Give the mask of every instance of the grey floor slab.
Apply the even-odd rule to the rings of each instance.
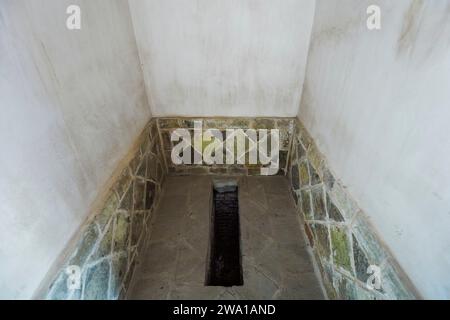
[[[140,259],[133,288],[128,296],[132,299],[323,299],[323,295],[309,256],[296,209],[291,197],[287,180],[283,177],[238,177],[184,176],[182,177],[168,177],[164,185],[164,192],[159,206],[155,213],[148,246]],[[244,282],[244,286],[224,287],[215,287],[205,286],[209,237],[212,184],[214,180],[235,179],[239,186],[239,200],[242,262]]]

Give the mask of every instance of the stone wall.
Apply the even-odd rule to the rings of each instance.
[[[411,299],[420,297],[414,288],[389,252],[375,233],[366,216],[347,192],[341,182],[335,178],[313,141],[301,123],[294,118],[202,118],[203,129],[214,128],[222,130],[230,128],[249,129],[280,129],[280,175],[287,174],[291,184],[293,197],[304,225],[304,230],[313,251],[328,298],[333,299]],[[180,128],[193,129],[194,118],[158,118],[151,120],[139,140],[139,148],[109,191],[103,206],[87,222],[80,231],[77,243],[49,287],[46,295],[47,299],[119,299],[125,297],[131,281],[138,257],[150,233],[151,218],[159,199],[165,174],[182,175],[211,174],[216,175],[260,175],[260,165],[173,165],[170,156],[172,145],[170,134],[173,129]],[[68,290],[67,283],[68,279],[67,266],[80,266],[81,274],[81,290]],[[369,276],[367,269],[371,264],[380,268],[381,286],[379,290],[367,288],[366,283]]]
[[[194,120],[201,121],[203,130],[212,129],[220,129],[225,138],[225,129],[243,129],[244,131],[248,129],[279,129],[280,137],[280,150],[279,154],[280,168],[278,175],[285,175],[287,171],[287,162],[294,128],[295,118],[158,118],[158,126],[160,131],[164,152],[164,156],[168,169],[169,174],[176,175],[204,174],[221,175],[260,175],[261,164],[247,164],[243,165],[239,164],[229,165],[175,165],[171,160],[171,151],[174,144],[170,138],[173,130],[179,128],[189,129],[191,131],[191,137],[193,137]],[[205,148],[209,142],[203,141],[202,147]]]
[[[82,228],[79,234],[77,244],[49,287],[46,299],[118,299],[124,297],[130,284],[138,256],[143,248],[150,230],[150,223],[153,212],[159,200],[163,180],[166,173],[156,121],[152,119],[138,140],[139,147],[108,193],[102,209],[95,213]],[[66,271],[68,266],[79,266],[81,273],[81,286],[79,290],[69,290],[67,285],[68,277]]]
[[[377,236],[370,224],[368,219],[352,198],[348,194],[343,184],[335,178],[311,137],[301,123],[297,121],[290,160],[289,177],[291,184],[293,196],[304,223],[304,229],[311,246],[329,299],[413,299],[418,297],[416,291],[388,251]],[[371,264],[380,268],[381,289],[369,289],[366,285],[369,275],[366,270]]]

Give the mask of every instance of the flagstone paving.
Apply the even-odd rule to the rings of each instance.
[[[159,208],[155,212],[148,246],[139,259],[139,263],[128,298],[133,299],[323,299],[323,294],[308,251],[310,250],[300,227],[301,222],[290,192],[288,180],[284,177],[244,177],[179,176],[167,178]],[[244,286],[223,287],[205,286],[205,280],[208,262],[208,247],[210,236],[210,221],[212,184],[214,180],[238,180],[242,262]]]

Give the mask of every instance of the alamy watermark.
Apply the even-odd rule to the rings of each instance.
[[[67,29],[72,30],[81,30],[81,10],[80,6],[72,4],[66,8],[66,14],[70,15],[66,18],[66,25]],[[368,16],[366,21],[366,25],[369,30],[381,30],[381,8],[377,5],[371,5],[366,8],[366,13]]]
[[[208,129],[203,132],[202,121],[194,121],[193,138],[190,130],[182,128],[175,129],[171,134],[171,142],[178,142],[173,148],[171,152],[171,158],[173,163],[177,165],[184,164],[188,165],[193,164],[197,165],[246,164],[255,165],[259,164],[262,166],[260,170],[261,175],[274,175],[278,173],[279,167],[279,129],[261,129],[257,130],[253,129],[226,129],[224,132],[217,129]]]
[[[367,28],[370,30],[380,30],[381,28],[381,9],[379,6],[375,5],[369,5],[371,6],[367,7],[366,13],[369,15],[366,22]]]
[[[74,290],[80,290],[81,288],[81,269],[79,266],[75,265],[69,265],[71,266],[67,266],[65,272],[68,276],[66,281],[67,289],[71,291]]]
[[[370,275],[366,281],[366,288],[370,290],[380,290],[381,288],[381,270],[379,266],[375,265],[369,265],[367,269],[366,273]]]
[[[66,12],[69,16],[66,20],[66,25],[67,29],[72,30],[80,30],[81,28],[81,8],[77,5],[71,5],[67,7]]]

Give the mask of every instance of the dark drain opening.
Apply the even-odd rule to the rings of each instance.
[[[243,281],[241,261],[240,240],[239,210],[238,197],[238,188],[236,183],[225,182],[218,182],[214,184],[213,190],[211,226],[211,233],[209,259],[209,268],[207,274],[206,285],[211,286],[236,286],[243,285]]]

